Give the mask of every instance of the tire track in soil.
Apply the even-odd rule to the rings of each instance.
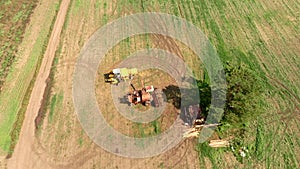
[[[186,149],[176,162],[177,163],[168,166],[165,168],[173,168],[177,167],[179,163],[183,160],[184,156],[185,158],[188,150],[187,148]],[[176,152],[179,148],[181,148],[184,143],[184,146],[183,147],[187,147],[189,141],[187,138],[186,140],[185,140],[180,144],[179,144],[178,148],[172,149],[172,152]],[[176,158],[176,156],[171,155],[174,153],[170,153],[172,154],[168,157],[171,157]]]
[[[70,2],[70,0],[62,0],[60,7],[47,47],[41,65],[40,70],[34,85],[29,102],[25,115],[24,121],[21,130],[18,143],[17,144],[14,152],[11,159],[8,162],[8,168],[20,169],[27,168],[33,168],[44,161],[38,160],[40,155],[35,154],[33,150],[33,146],[35,135],[35,118],[37,117],[42,101],[44,93],[46,86],[46,81],[49,76],[52,64],[55,54],[55,52],[59,44],[60,38],[60,34],[63,27]]]
[[[271,84],[276,85],[282,89],[286,92],[290,94],[291,97],[286,98],[295,106],[295,110],[293,111],[289,109],[288,112],[277,112],[278,115],[281,115],[280,119],[279,119],[276,121],[272,121],[263,123],[263,125],[271,124],[281,122],[283,122],[284,128],[282,132],[285,133],[287,132],[288,128],[288,124],[287,120],[289,120],[293,118],[297,121],[300,121],[299,115],[300,113],[300,108],[297,104],[297,103],[300,104],[300,100],[298,96],[294,93],[291,90],[278,80],[274,78],[267,75],[267,78],[271,80]],[[252,166],[255,168],[256,168],[263,164],[264,164],[268,157],[275,154],[276,152],[274,151],[270,151],[267,157],[266,155],[262,160],[258,161],[257,162],[257,163]],[[279,138],[275,141],[279,144],[282,143],[284,139],[284,135],[279,135],[278,133]],[[277,144],[273,142],[276,140],[272,140],[264,147],[269,147],[273,145],[277,145]],[[279,132],[279,128],[278,127],[275,131],[275,135]],[[283,114],[288,114],[288,116],[285,116],[284,118]],[[268,118],[272,118],[273,116],[269,117],[264,118],[264,119]]]
[[[273,119],[272,121],[273,116],[268,116],[264,117],[265,121],[267,119],[272,119],[267,121],[266,121],[262,124],[265,125],[272,124],[280,122],[283,122],[284,127],[283,132],[284,133],[286,132],[288,128],[288,124],[287,120],[293,118],[297,121],[300,121],[299,115],[300,113],[300,109],[297,103],[300,103],[300,99],[294,92],[281,82],[277,79],[270,76],[268,72],[266,72],[266,75],[270,82],[274,87],[277,86],[278,88],[284,90],[282,91],[278,91],[280,92],[287,96],[287,100],[295,107],[295,110],[289,109],[288,109],[285,111],[277,111],[277,114],[280,115],[280,118],[274,121]],[[259,165],[263,164],[263,162],[267,160],[268,157],[264,157],[261,161],[257,161],[259,162],[253,166],[256,167],[260,166]],[[284,136],[278,136],[281,138],[278,138],[276,142],[279,143],[280,143],[284,140]],[[269,142],[266,146],[267,147],[274,145],[276,145],[277,144],[273,142]],[[276,152],[272,151],[274,152],[271,152],[267,155],[270,156],[272,155]],[[278,133],[279,132],[279,128],[278,127],[275,131],[275,133]]]
[[[93,143],[92,148],[91,148],[81,151],[72,156],[69,156],[62,159],[58,159],[53,156],[53,154],[49,153],[43,145],[40,139],[37,138],[37,141],[35,145],[34,143],[34,147],[33,149],[34,153],[38,155],[39,156],[39,160],[42,161],[46,162],[48,166],[49,166],[53,169],[68,169],[79,168],[83,166],[87,161],[91,159],[97,155],[97,153],[95,150],[94,152],[96,144],[95,146]]]

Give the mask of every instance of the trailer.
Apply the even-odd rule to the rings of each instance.
[[[104,79],[106,83],[115,84],[113,85],[118,85],[120,82],[128,80],[133,78],[138,72],[136,68],[118,68],[114,69],[108,73],[104,74]]]

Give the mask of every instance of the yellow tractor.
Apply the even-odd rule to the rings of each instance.
[[[136,68],[115,68],[117,69],[113,69],[111,72],[104,74],[104,78],[106,83],[115,84],[113,85],[118,85],[121,81],[125,81],[129,79],[132,79],[138,72]]]

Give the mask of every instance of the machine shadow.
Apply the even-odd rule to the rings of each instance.
[[[193,125],[195,120],[198,119],[206,119],[211,102],[211,88],[208,83],[204,81],[192,79],[195,80],[196,84],[194,88],[179,88],[178,86],[174,85],[170,85],[162,89],[161,91],[165,96],[166,97],[162,99],[163,102],[167,102],[173,104],[173,105],[180,113],[180,117],[184,123],[186,125],[191,126]],[[131,106],[132,102],[129,101],[129,96],[128,98],[130,92],[127,93],[129,94],[122,96],[124,97],[119,98],[119,103],[124,104]],[[158,105],[153,101],[151,101],[151,103],[147,105],[142,104],[144,105],[142,106],[150,106],[157,107]],[[133,86],[133,90],[136,90]]]

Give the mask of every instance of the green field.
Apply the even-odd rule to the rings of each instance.
[[[16,54],[19,50],[18,47],[22,41],[26,26],[26,23],[29,22],[31,13],[35,7],[37,2],[35,1],[21,0],[17,2],[9,0],[7,1],[1,1],[0,4],[0,45],[1,43],[0,52],[0,94],[5,79],[8,74],[12,64],[13,64],[16,59]]]
[[[20,45],[21,49],[30,48],[30,53],[28,57],[24,55],[24,50],[18,51],[16,60],[22,60],[26,64],[20,64],[17,62],[13,62],[9,69],[10,69],[5,80],[5,83],[2,90],[0,94],[0,113],[1,111],[0,120],[0,144],[1,150],[7,153],[12,153],[11,148],[16,144],[26,109],[27,105],[34,82],[35,77],[41,61],[45,49],[48,43],[49,36],[51,32],[51,27],[53,24],[53,19],[56,13],[58,4],[54,2],[53,3],[45,14],[45,20],[41,28],[38,36],[35,42],[33,47],[26,47],[27,42],[30,37],[32,32],[30,28],[25,32],[24,37],[24,41]],[[53,18],[49,20],[49,18]]]

